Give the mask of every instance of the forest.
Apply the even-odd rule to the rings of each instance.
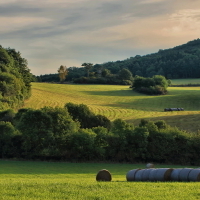
[[[192,78],[200,78],[200,39],[196,39],[185,44],[168,49],[161,49],[156,53],[154,53],[142,56],[138,55],[122,60],[106,62],[101,64],[94,64],[89,73],[89,78],[88,75],[88,70],[84,67],[68,67],[68,73],[66,77],[66,81],[73,81],[79,83],[87,83],[110,84],[130,84],[129,82],[123,80],[120,76],[122,69],[126,69],[130,71],[133,77],[137,75],[144,77],[151,77],[155,75],[163,75],[167,79]],[[37,81],[42,82],[59,82],[58,74],[55,68],[55,74],[48,74],[37,76]]]

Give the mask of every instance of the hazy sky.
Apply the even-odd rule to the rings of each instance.
[[[0,45],[6,48],[11,47],[21,52],[22,57],[27,59],[32,73],[36,75],[54,73],[56,73],[60,65],[64,65],[68,67],[74,66],[79,67],[83,62],[102,63],[110,61],[123,60],[130,57],[156,52],[160,49],[170,48],[200,37],[200,0],[0,0]]]

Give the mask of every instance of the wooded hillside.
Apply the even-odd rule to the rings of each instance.
[[[144,77],[151,77],[155,75],[164,75],[167,79],[190,78],[200,78],[200,39],[196,39],[185,44],[168,49],[165,50],[161,49],[156,53],[154,53],[142,56],[138,55],[126,59],[121,61],[115,61],[106,62],[102,64],[95,64],[90,71],[90,77],[94,77],[96,75],[97,79],[99,76],[98,72],[101,68],[102,72],[102,77],[105,77],[105,74],[103,74],[107,69],[109,71],[109,75],[114,75],[118,74],[124,68],[128,69],[134,77],[136,75]],[[87,77],[87,73],[82,66],[81,68],[75,67],[68,67],[67,81],[71,81],[74,79],[79,78],[83,76]],[[48,75],[42,75],[38,77],[38,81],[47,82],[52,82],[50,81],[59,82],[58,74],[50,74]]]

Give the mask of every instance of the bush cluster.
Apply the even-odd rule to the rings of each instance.
[[[142,120],[138,126],[128,123],[121,119],[115,119],[112,123],[104,116],[95,115],[89,110],[87,106],[82,104],[78,105],[70,103],[66,103],[65,108],[59,108],[45,107],[39,110],[29,109],[20,109],[15,115],[10,111],[0,113],[0,158],[14,158],[55,160],[76,161],[102,161],[125,162],[149,162],[166,163],[181,164],[200,165],[200,135],[185,132],[169,126],[162,120],[154,122]]]
[[[132,86],[133,90],[135,90],[142,93],[153,95],[162,95],[167,93],[167,88],[170,83],[170,80],[165,80],[167,79],[163,76],[159,75],[156,75],[151,78],[146,78],[138,76],[137,76],[134,78]]]

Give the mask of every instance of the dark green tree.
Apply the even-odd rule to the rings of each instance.
[[[89,77],[89,71],[93,68],[93,64],[91,63],[84,63],[80,66],[84,66],[87,73],[87,77]]]

